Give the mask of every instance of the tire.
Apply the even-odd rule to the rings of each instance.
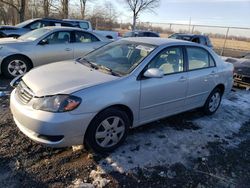
[[[128,129],[130,126],[130,121],[127,114],[125,112],[115,108],[110,108],[101,112],[94,118],[90,124],[86,133],[85,134],[85,139],[84,144],[90,149],[97,153],[104,153],[111,152],[122,144],[126,138],[127,137]]]
[[[211,115],[215,113],[219,107],[221,102],[222,96],[222,92],[219,88],[215,88],[210,94],[207,99],[205,104],[203,108],[204,113],[207,115]]]
[[[23,56],[17,55],[12,56],[8,57],[3,61],[2,66],[2,72],[5,77],[9,78],[13,78],[17,76],[22,75],[29,71],[32,67],[31,63],[29,59]]]

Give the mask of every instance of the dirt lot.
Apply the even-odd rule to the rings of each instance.
[[[13,122],[9,108],[9,96],[0,97],[0,187],[195,187],[199,188],[208,187],[249,187],[250,181],[250,92],[237,89],[224,98],[221,107],[215,115],[207,117],[197,110],[160,120],[130,131],[127,141],[118,149],[114,152],[104,156],[95,155],[84,150],[73,151],[72,148],[54,149],[44,147],[31,141],[19,131]],[[0,91],[9,90],[5,87],[9,81],[0,77]]]

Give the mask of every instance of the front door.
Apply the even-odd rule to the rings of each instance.
[[[183,47],[170,47],[162,51],[151,61],[147,67],[147,69],[154,68],[158,68],[164,72],[164,76],[161,78],[145,78],[141,80],[141,87],[140,110],[140,123],[144,123],[182,111],[185,103],[187,88],[188,79],[187,74],[184,69]]]
[[[72,59],[74,58],[74,47],[73,43],[71,43],[70,31],[61,31],[53,33],[44,39],[47,43],[45,44],[41,44],[37,43],[36,50],[34,50],[34,53],[36,53],[35,58],[35,62],[36,66],[38,65],[42,65],[48,63]]]

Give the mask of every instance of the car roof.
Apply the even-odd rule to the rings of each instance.
[[[149,44],[157,46],[165,45],[170,44],[184,44],[182,45],[188,44],[190,45],[191,44],[195,46],[197,46],[193,42],[179,40],[177,39],[161,38],[153,37],[127,37],[129,38],[124,38],[119,40],[124,40],[132,42],[136,42],[140,43]],[[197,45],[198,46],[199,46],[201,45]]]
[[[172,35],[185,36],[193,37],[196,36],[201,36],[206,37],[206,35],[198,34],[190,34],[180,33],[176,33]]]
[[[43,27],[39,29],[46,28],[52,30],[63,30],[61,29],[74,30],[84,31],[89,32],[85,30],[77,27],[73,27],[61,26],[45,26],[47,27]]]
[[[139,32],[137,33],[142,32],[146,32],[158,34],[157,32],[144,30],[136,30],[132,31],[128,31],[131,32]],[[127,31],[127,33],[128,33],[128,32]]]
[[[63,19],[63,21],[67,21],[80,22],[88,22],[90,21],[78,19]]]

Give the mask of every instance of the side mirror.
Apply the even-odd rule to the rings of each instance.
[[[48,40],[46,39],[41,40],[38,44],[40,45],[44,45],[48,44]]]
[[[157,68],[151,68],[147,70],[146,70],[143,75],[145,76],[143,77],[152,78],[162,78],[164,76],[164,72],[161,70]]]

